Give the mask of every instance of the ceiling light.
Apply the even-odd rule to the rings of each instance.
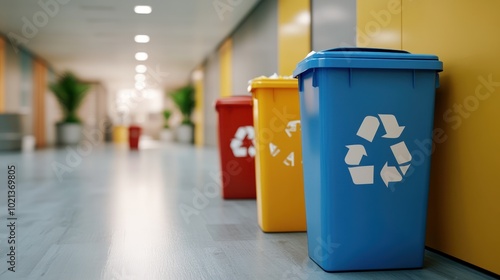
[[[137,5],[139,6],[135,6],[134,9],[135,13],[140,14],[149,14],[153,11],[152,10],[151,6],[143,5]]]
[[[135,67],[135,71],[138,73],[142,74],[147,72],[147,67],[144,65],[138,65]]]
[[[140,61],[144,61],[148,59],[148,54],[145,52],[137,52],[135,55],[136,60]]]
[[[150,37],[147,35],[136,35],[135,38],[135,42],[140,43],[148,43],[150,41]]]
[[[135,76],[135,80],[138,82],[144,82],[146,80],[146,76],[143,74],[136,74]]]
[[[203,71],[202,71],[198,69],[199,70],[195,70],[192,75],[192,79],[195,81],[198,81],[203,79]]]
[[[138,90],[143,90],[145,87],[145,83],[143,82],[136,82],[135,84],[135,88]]]

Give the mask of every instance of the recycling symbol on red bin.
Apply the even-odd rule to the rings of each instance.
[[[254,137],[255,135],[253,126],[242,126],[237,129],[233,139],[231,140],[230,147],[235,157],[248,157],[246,156],[254,157],[256,152],[254,145]],[[246,138],[251,141],[252,145],[248,147],[244,144]]]
[[[366,116],[360,126],[356,135],[366,140],[371,143],[374,139],[380,125],[380,120],[386,132],[381,138],[399,139],[406,126],[399,126],[398,122],[395,116],[390,114],[379,114],[378,118],[374,116]],[[347,145],[348,151],[345,157],[345,163],[350,167],[348,167],[352,180],[355,185],[363,185],[374,184],[375,166],[371,165],[360,165],[364,156],[369,157],[363,144],[354,144],[352,145]],[[387,160],[380,170],[380,175],[387,188],[390,182],[395,183],[402,181],[409,168],[412,157],[404,141],[389,146],[397,162],[397,166],[389,166]]]

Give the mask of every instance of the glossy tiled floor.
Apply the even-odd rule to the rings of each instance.
[[[108,145],[80,150],[44,150],[29,154],[0,154],[0,279],[96,280],[161,279],[418,279],[493,279],[433,253],[427,251],[424,269],[414,270],[347,273],[325,273],[307,258],[306,233],[263,234],[257,225],[255,200],[224,201],[219,198],[218,189],[212,187],[218,184],[218,159],[216,149],[197,149],[187,146],[166,146],[134,152]],[[7,228],[6,183],[7,163],[17,166],[16,245],[16,273],[7,271]]]

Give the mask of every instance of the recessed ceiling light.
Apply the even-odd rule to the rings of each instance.
[[[202,79],[203,79],[203,73],[202,71],[198,69],[199,70],[195,70],[192,75],[193,80],[198,81]]]
[[[137,65],[135,68],[136,72],[142,74],[147,72],[147,67],[144,65]]]
[[[135,42],[140,43],[148,43],[150,41],[150,37],[147,35],[136,35],[135,38]]]
[[[135,13],[140,14],[149,14],[153,11],[152,10],[151,6],[143,5],[137,5],[139,6],[135,6],[134,9]]]
[[[135,88],[138,90],[143,90],[145,87],[145,83],[143,82],[136,82],[135,84]]]
[[[135,77],[136,82],[144,82],[146,80],[146,76],[143,74],[136,74]]]
[[[135,55],[136,60],[140,61],[144,61],[148,59],[148,54],[145,52],[137,52]]]

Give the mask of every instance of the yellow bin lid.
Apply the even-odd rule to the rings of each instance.
[[[256,89],[263,88],[298,88],[298,79],[286,77],[279,76],[265,77],[267,76],[263,76],[255,78],[249,82],[248,92],[252,92]]]

